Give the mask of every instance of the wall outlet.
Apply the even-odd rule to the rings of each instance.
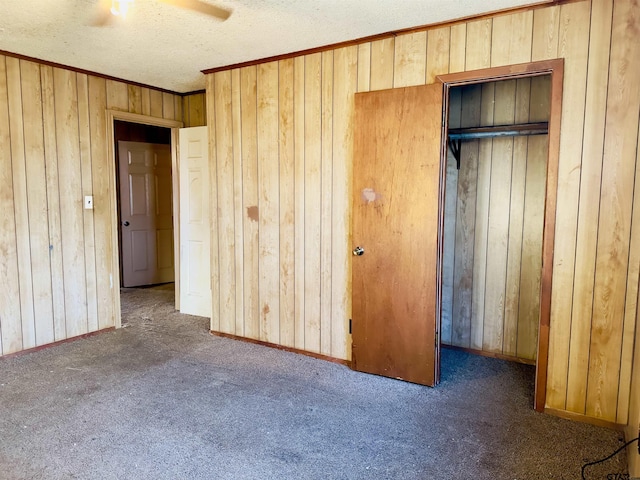
[[[87,209],[93,209],[93,197],[92,195],[88,195],[84,197],[84,208]]]

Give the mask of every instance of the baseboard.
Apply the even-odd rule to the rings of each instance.
[[[115,327],[107,327],[107,328],[91,332],[61,340],[27,349],[22,350],[8,354],[0,356],[0,360],[14,357],[22,355],[31,353],[70,342],[91,337],[100,334],[116,330]]]
[[[551,415],[570,420],[586,423],[619,431],[624,432],[626,425],[592,417],[582,414],[551,408],[545,407],[544,412]]]
[[[350,367],[351,363],[350,361],[317,353],[285,346],[268,342],[221,332],[211,330],[210,332],[212,335],[255,344],[303,355],[343,365]]]
[[[510,361],[530,365],[536,365],[536,360],[526,359],[508,355],[464,347],[457,346],[444,344],[441,344],[442,348],[450,349],[487,357]]]

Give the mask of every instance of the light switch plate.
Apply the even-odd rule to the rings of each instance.
[[[93,196],[89,195],[84,197],[84,208],[87,209],[93,209]]]

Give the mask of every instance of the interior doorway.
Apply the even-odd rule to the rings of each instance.
[[[352,367],[357,370],[409,380],[407,358],[429,357],[427,367],[432,373],[413,382],[431,385],[439,383],[441,346],[449,342],[468,342],[466,348],[512,359],[521,358],[536,365],[534,407],[541,412],[545,406],[548,353],[563,72],[563,60],[552,60],[437,76],[436,84],[355,94],[355,113],[353,195]],[[436,271],[407,281],[393,272],[416,271],[415,264]],[[429,106],[420,118],[407,119],[406,111],[414,112],[416,99]],[[470,172],[457,173],[461,162],[473,166],[475,191],[470,191]],[[455,245],[446,244],[460,235],[462,250],[456,275]],[[471,329],[474,307],[483,316],[479,327]],[[451,318],[456,308],[470,328],[454,323]],[[460,224],[445,218],[458,210],[458,202],[461,206]],[[381,248],[380,235],[394,237],[388,248]],[[406,122],[417,122],[422,128],[404,129]],[[452,293],[457,278],[459,290],[458,304]],[[403,168],[412,172],[407,178],[397,176]],[[382,223],[390,228],[376,230],[368,227]],[[400,225],[396,217],[408,217],[410,222]],[[449,160],[449,145],[455,160]],[[467,285],[475,276],[478,283]],[[479,100],[463,102],[463,97]],[[448,317],[442,325],[443,311]]]
[[[564,60],[559,59],[439,76],[438,80],[444,84],[445,119],[443,127],[442,177],[440,211],[442,228],[440,233],[441,303],[440,344],[459,344],[475,352],[536,365],[534,407],[538,412],[545,409],[556,205]],[[462,168],[465,156],[470,164]],[[461,219],[452,223],[453,214]]]
[[[172,209],[171,129],[116,120],[114,134],[117,175],[117,184],[120,267],[120,279],[122,287],[136,287],[173,282],[175,276],[173,238]]]
[[[441,344],[475,353],[535,365],[537,352],[542,264],[542,247],[548,147],[548,126],[550,110],[550,74],[532,77],[494,81],[454,87],[449,90],[448,153],[446,161],[442,270]]]
[[[114,110],[107,110],[107,138],[108,158],[112,159],[112,167],[110,177],[110,195],[112,223],[111,234],[112,244],[119,247],[113,249],[112,264],[112,271],[118,274],[112,276],[112,287],[111,291],[115,317],[114,322],[116,328],[120,328],[122,324],[121,290],[122,282],[122,271],[120,209],[120,194],[118,177],[118,140],[115,135],[117,130],[133,139],[150,138],[157,142],[157,134],[166,139],[167,132],[170,138],[169,145],[171,156],[171,181],[170,208],[172,215],[173,236],[172,240],[174,281],[174,304],[177,311],[180,307],[180,288],[179,275],[174,274],[179,271],[179,194],[177,153],[179,128],[183,126],[182,122]],[[161,128],[161,130],[146,130],[148,126]],[[147,134],[151,137],[139,137]]]

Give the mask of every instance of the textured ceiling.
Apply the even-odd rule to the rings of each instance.
[[[431,24],[512,7],[542,3],[541,0],[205,0],[209,3],[233,10],[231,17],[224,22],[154,0],[137,0],[125,21],[116,21],[104,27],[90,26],[97,16],[99,0],[0,0],[0,49],[11,52],[179,92],[187,92],[204,88],[204,78],[200,70],[244,62],[411,27]]]

